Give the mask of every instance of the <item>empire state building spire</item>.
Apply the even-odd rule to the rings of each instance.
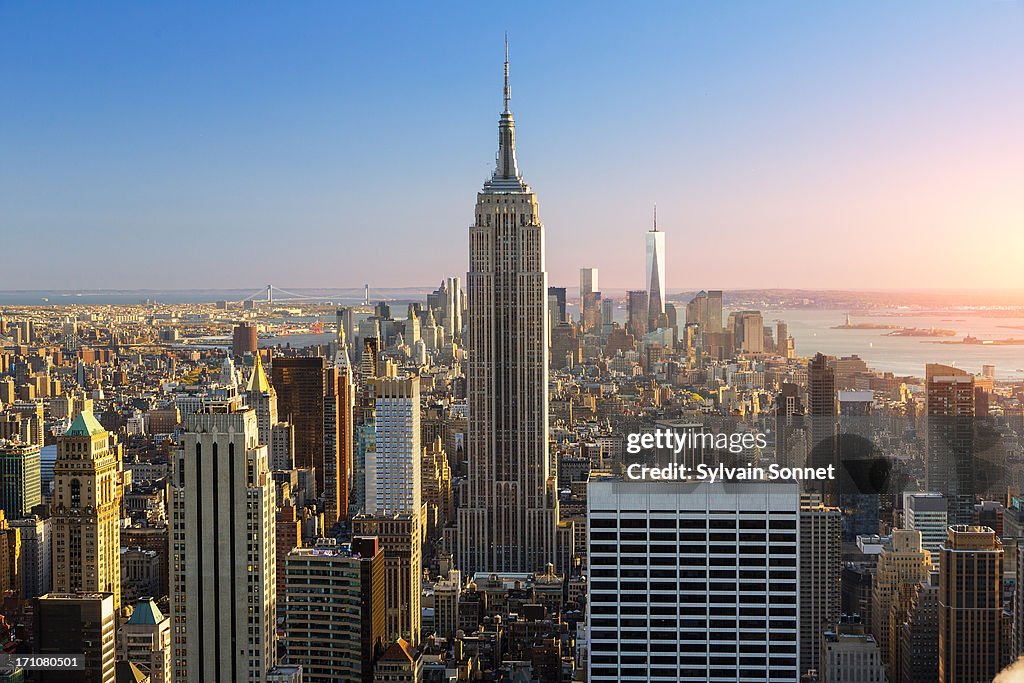
[[[496,157],[496,167],[491,179],[485,185],[485,191],[495,191],[502,192],[515,191],[520,192],[528,190],[521,178],[517,163],[515,147],[515,128],[514,119],[509,105],[511,97],[511,89],[509,79],[508,43],[506,34],[505,43],[503,109],[499,121],[498,151]]]
[[[464,505],[458,511],[456,547],[457,565],[463,572],[536,572],[553,562],[561,564],[557,546],[558,514],[557,479],[549,463],[549,437],[547,276],[544,255],[544,228],[540,220],[536,194],[520,177],[515,158],[513,117],[509,110],[508,59],[505,63],[504,109],[499,121],[499,148],[495,172],[477,195],[473,224],[469,230],[469,270],[467,274],[466,361],[467,406],[466,455],[468,466]]]

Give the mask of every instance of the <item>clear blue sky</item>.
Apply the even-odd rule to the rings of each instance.
[[[1024,4],[1007,2],[466,3],[462,5],[377,3],[32,3],[0,0],[0,234],[0,289],[61,288],[315,287],[428,285],[467,269],[467,232],[477,191],[493,165],[501,90],[502,33],[509,31],[520,166],[539,195],[551,284],[575,286],[579,266],[597,266],[605,288],[642,285],[643,239],[654,201],[667,236],[669,290],[697,287],[1024,287],[1020,266],[1024,243]]]

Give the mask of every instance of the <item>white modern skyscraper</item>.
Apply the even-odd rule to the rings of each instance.
[[[600,291],[598,268],[585,267],[580,269],[580,290],[581,300],[585,295]]]
[[[792,683],[799,680],[798,558],[800,493],[796,482],[755,482],[699,483],[605,480],[590,483],[588,497],[588,562],[591,594],[588,603],[588,641],[590,680],[596,682],[632,680],[672,683],[714,681]]]
[[[601,323],[601,306],[598,268],[580,268],[580,321],[583,331],[597,331]]]
[[[263,682],[276,657],[275,616],[277,593],[276,581],[275,488],[268,465],[267,445],[260,444],[256,411],[215,412],[213,407],[188,417],[181,448],[174,457],[170,496],[171,518],[171,615],[173,627],[173,658],[176,680]]]
[[[649,309],[649,319],[653,324],[659,315],[665,313],[665,233],[657,230],[657,215],[655,210],[654,224],[652,229],[646,233],[645,274],[646,272],[645,286],[648,291]]]
[[[370,380],[375,398],[374,448],[367,452],[366,473],[366,511],[372,514],[385,515],[407,512],[418,516],[421,506],[421,469],[420,396],[418,378],[381,377]]]
[[[474,225],[470,228],[470,267],[467,278],[468,314],[467,356],[468,432],[467,450],[469,475],[465,491],[465,505],[458,511],[457,566],[466,573],[481,571],[506,572],[537,571],[556,559],[557,499],[554,473],[550,471],[548,452],[548,353],[547,278],[544,254],[544,229],[540,221],[536,195],[520,174],[516,159],[513,116],[509,108],[508,60],[506,47],[504,105],[499,122],[498,151],[495,171],[477,197]]]
[[[947,540],[948,518],[947,500],[945,496],[936,492],[903,492],[904,528],[921,532],[921,546],[931,553],[933,563],[937,563],[939,559],[939,548]]]

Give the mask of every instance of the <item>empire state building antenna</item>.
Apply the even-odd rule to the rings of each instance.
[[[509,104],[511,97],[511,92],[509,80],[509,60],[508,39],[508,35],[506,30],[504,40],[505,55],[504,68],[504,112],[509,113]]]

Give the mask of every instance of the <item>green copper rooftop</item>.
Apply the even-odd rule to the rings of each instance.
[[[75,419],[69,429],[65,432],[65,436],[90,436],[102,433],[106,431],[91,412],[82,411]]]
[[[164,617],[162,613],[152,599],[139,599],[134,608],[131,616],[127,623],[133,625],[156,625],[163,621]]]

